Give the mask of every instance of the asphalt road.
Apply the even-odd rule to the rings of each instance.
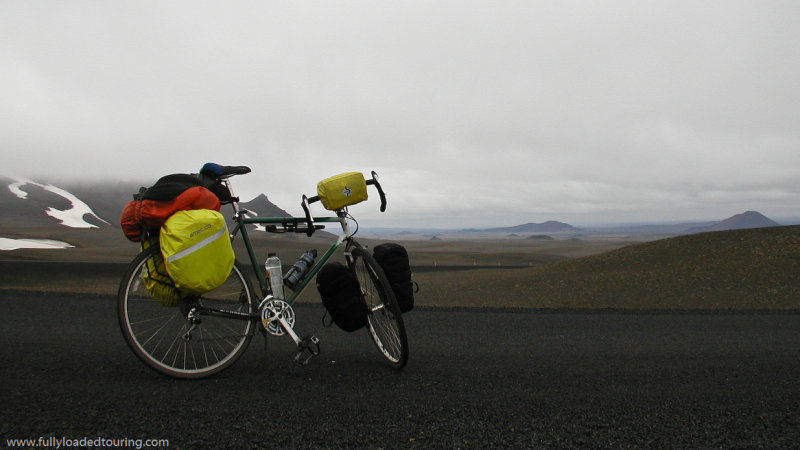
[[[265,350],[264,339],[258,334],[241,360],[219,376],[199,381],[174,381],[155,373],[138,361],[124,343],[116,322],[115,298],[29,294],[0,291],[0,389],[2,393],[0,445],[8,445],[10,439],[59,438],[168,439],[171,447],[188,448],[213,447],[425,447],[464,448],[503,447],[795,447],[800,440],[800,313],[746,313],[728,314],[528,312],[416,310],[406,314],[411,350],[409,365],[399,373],[383,365],[364,331],[350,334],[320,326],[322,311],[319,307],[298,307],[298,329],[319,335],[323,353],[306,368],[292,364],[292,345],[288,339],[271,338]]]

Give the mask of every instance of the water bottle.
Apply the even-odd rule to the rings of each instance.
[[[283,283],[290,288],[294,290],[297,285],[313,264],[317,254],[317,250],[310,250],[302,255],[300,259],[293,265],[284,278]]]
[[[266,261],[265,266],[273,296],[278,299],[284,299],[283,288],[283,281],[281,261],[276,255],[275,253],[269,253]]]

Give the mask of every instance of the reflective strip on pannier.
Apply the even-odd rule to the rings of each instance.
[[[160,244],[162,253],[166,262],[166,269],[170,277],[181,291],[196,294],[208,292],[222,285],[228,277],[233,266],[235,257],[224,217],[215,210],[191,210],[175,212],[161,227]]]
[[[319,182],[317,186],[317,193],[320,200],[324,207],[329,210],[338,210],[347,206],[362,202],[368,199],[366,181],[363,174],[359,172],[349,172],[333,176]]]
[[[227,234],[227,228],[221,229],[214,234],[197,243],[174,254],[170,255],[167,259],[167,263],[171,263],[179,259],[189,255],[197,251],[202,249],[206,246],[212,243],[217,239],[224,234]]]

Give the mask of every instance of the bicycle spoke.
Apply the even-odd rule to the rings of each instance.
[[[171,321],[177,316],[173,314],[174,315],[170,315],[166,322],[162,324],[157,328],[155,330],[149,338],[143,342],[142,341],[142,346],[148,345],[149,341],[158,335],[168,326]],[[143,335],[147,333],[144,330],[138,334]],[[156,347],[159,345],[157,343]]]
[[[160,256],[156,245],[147,249],[134,260],[122,284],[118,298],[118,318],[126,340],[136,355],[152,368],[167,375],[180,378],[195,378],[207,376],[225,368],[232,363],[243,353],[251,339],[255,326],[254,321],[204,315],[189,320],[177,307],[165,307],[153,299],[141,279],[141,273],[147,265],[148,258]],[[227,311],[250,314],[255,312],[254,297],[240,269],[235,265],[228,279],[220,288],[205,295],[197,301],[216,311]]]
[[[361,287],[362,297],[368,309],[368,330],[373,341],[380,352],[390,364],[399,369],[405,365],[408,355],[408,348],[402,319],[387,281],[379,267],[370,254],[361,248],[355,248],[352,253],[354,258],[353,269]]]

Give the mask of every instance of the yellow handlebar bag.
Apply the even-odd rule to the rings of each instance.
[[[215,289],[224,283],[232,269],[235,257],[224,217],[218,211],[203,209],[176,212],[163,224],[160,233],[160,246],[168,274],[180,291],[193,294],[202,294]]]
[[[367,200],[368,197],[367,192],[366,182],[363,174],[359,172],[348,172],[333,176],[319,182],[317,186],[317,193],[320,200],[326,209],[334,211]]]

